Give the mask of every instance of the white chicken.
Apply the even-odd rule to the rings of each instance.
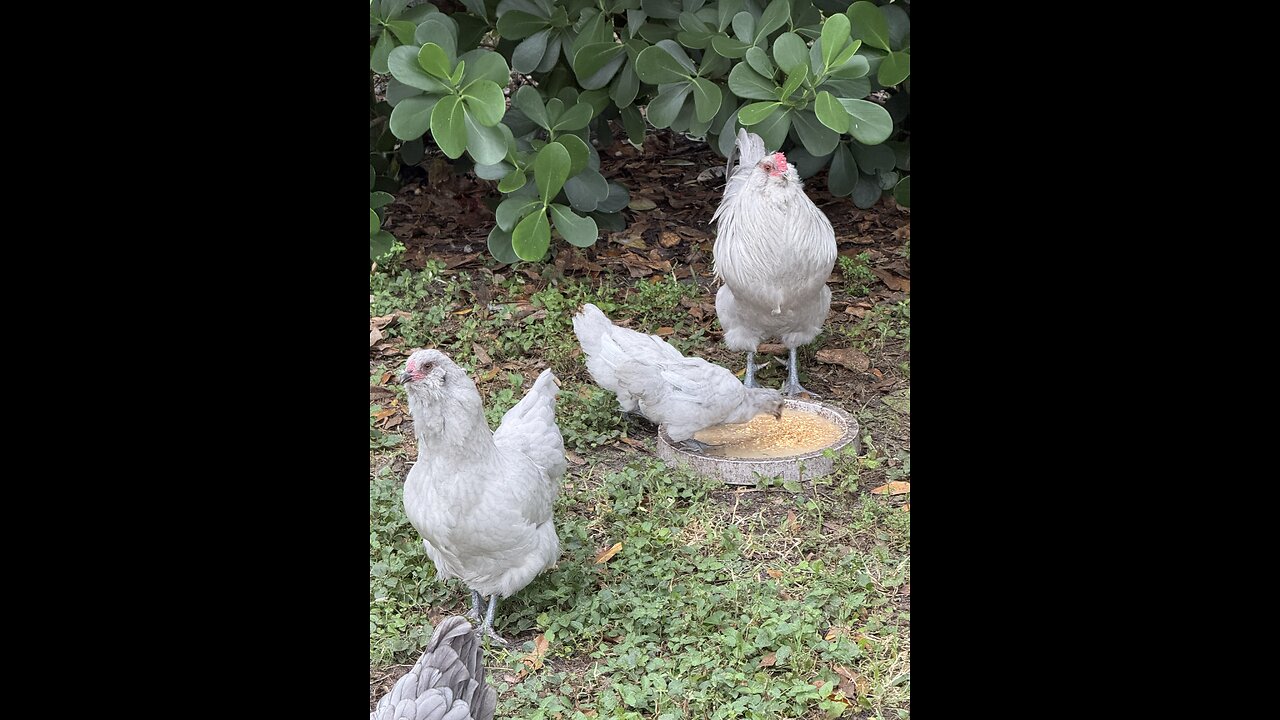
[[[370,720],[493,720],[496,703],[496,691],[485,683],[482,650],[466,618],[455,616],[444,619],[436,628],[423,654],[411,670],[399,679],[390,692],[383,696],[370,714]]]
[[[587,357],[587,369],[598,385],[615,393],[623,412],[639,412],[655,423],[665,423],[670,439],[700,452],[709,447],[691,437],[701,429],[724,423],[744,423],[765,412],[780,418],[785,400],[777,390],[745,387],[729,370],[697,357],[686,357],[661,338],[614,325],[598,307],[588,303],[573,319],[574,331]]]
[[[524,398],[504,415],[496,432],[489,430],[477,388],[464,371],[438,350],[418,350],[411,355],[400,380],[405,386],[419,446],[418,459],[405,481],[404,504],[409,521],[424,539],[425,550],[443,581],[455,576],[471,589],[473,606],[469,616],[480,621],[482,595],[490,599],[479,630],[501,643],[506,643],[492,628],[497,600],[516,593],[557,560],[560,545],[553,521],[553,507],[566,466],[563,440],[554,415],[559,382],[549,369],[542,372]]]
[[[728,177],[722,201],[711,219],[718,222],[713,252],[715,275],[724,283],[716,295],[716,307],[728,348],[747,352],[747,367],[743,382],[748,387],[757,387],[755,352],[761,341],[777,337],[789,350],[789,371],[781,391],[790,396],[807,392],[798,381],[797,348],[812,341],[820,332],[830,306],[831,293],[825,284],[838,257],[833,228],[825,214],[807,197],[795,168],[788,164],[782,152],[767,154],[761,137],[740,129],[735,147],[739,155],[737,167],[725,169]]]

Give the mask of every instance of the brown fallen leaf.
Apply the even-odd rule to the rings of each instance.
[[[817,360],[821,362],[840,365],[845,368],[857,372],[866,372],[870,366],[870,359],[863,353],[853,348],[823,348],[816,353]]]
[[[905,494],[910,492],[910,482],[904,481],[893,481],[870,490],[874,494],[883,494],[896,495]]]
[[[597,564],[601,564],[605,563],[620,551],[623,546],[623,542],[619,542],[597,555],[594,562]]]
[[[765,571],[771,577],[775,579],[781,578],[783,573],[779,570],[770,568]]]
[[[856,672],[844,667],[840,665],[833,665],[833,669],[841,679],[839,683],[840,691],[848,697],[854,697],[860,695],[866,695],[870,688],[870,684],[867,679]]]
[[[522,676],[529,670],[533,670],[540,669],[543,665],[543,659],[545,656],[549,645],[544,634],[540,634],[535,638],[533,651],[521,658],[521,662],[525,664],[526,668],[520,671]]]
[[[776,653],[769,653],[761,659],[758,665],[759,668],[770,667],[774,666],[776,663]]]
[[[480,365],[490,365],[493,361],[489,355],[479,344],[473,343],[472,349],[476,359]]]
[[[789,510],[785,522],[785,524],[790,527],[795,527],[797,523],[797,517],[794,510]]]
[[[763,343],[757,346],[757,352],[763,354],[768,354],[781,356],[790,353],[784,345],[776,343]]]
[[[873,267],[872,272],[883,281],[886,286],[891,290],[898,291],[910,291],[910,280],[898,276],[888,271]]]
[[[374,413],[374,418],[379,420],[390,416],[397,412],[396,408],[386,408]]]
[[[371,328],[369,342],[370,347],[374,346],[377,343],[384,337],[381,331],[377,328]]]
[[[654,333],[655,334],[661,337],[672,335],[674,332],[674,328],[669,326],[664,326],[657,329]]]
[[[659,237],[659,242],[662,247],[669,248],[679,244],[680,238],[676,233],[669,231],[661,231]]]
[[[646,211],[656,208],[656,204],[654,201],[642,196],[633,196],[628,206],[631,210],[638,211]]]
[[[646,447],[644,443],[628,437],[622,437],[618,439],[628,445],[641,449],[645,449]]]
[[[909,502],[905,504],[904,504],[902,508],[903,513],[904,512],[909,512],[910,508],[910,504]]]
[[[571,451],[566,449],[565,454],[568,461],[575,465],[581,465],[586,464],[586,460]]]

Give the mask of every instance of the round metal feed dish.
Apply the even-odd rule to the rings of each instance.
[[[824,451],[828,449],[838,452],[851,444],[856,451],[860,447],[857,421],[839,408],[814,401],[786,398],[786,407],[798,411],[812,413],[824,418],[843,430],[838,439],[821,449],[792,456],[763,458],[740,458],[698,454],[672,443],[664,425],[658,427],[657,455],[669,463],[686,465],[702,475],[718,478],[729,484],[756,485],[757,476],[774,477],[797,481],[816,478],[832,473],[833,460],[823,456]]]

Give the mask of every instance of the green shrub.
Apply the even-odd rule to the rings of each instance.
[[[465,0],[449,14],[425,2],[409,8],[404,0],[371,0],[371,71],[390,74],[384,103],[371,102],[371,128],[385,115],[381,134],[371,132],[371,182],[378,171],[393,182],[398,163],[419,161],[427,135],[451,160],[467,157],[476,176],[496,182],[503,195],[488,242],[491,253],[503,263],[545,258],[553,230],[568,243],[586,248],[595,243],[601,228],[621,229],[628,190],[600,175],[597,149],[614,143],[610,121],[618,120],[628,140],[639,147],[647,124],[707,141],[722,157],[731,152],[740,126],[762,136],[768,149],[785,151],[803,178],[829,167],[828,188],[867,209],[887,191],[909,207],[909,2],[812,0]],[[533,84],[509,85],[511,70]],[[371,217],[371,256],[380,247]]]

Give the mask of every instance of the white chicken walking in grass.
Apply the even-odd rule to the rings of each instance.
[[[765,412],[780,418],[785,401],[777,390],[745,387],[729,370],[696,357],[686,357],[661,338],[614,325],[598,307],[588,303],[573,319],[574,331],[587,357],[587,369],[598,385],[615,393],[622,411],[631,413],[637,410],[653,422],[666,424],[669,437],[700,453],[710,447],[692,437],[698,430],[724,423],[744,423]]]
[[[421,657],[411,670],[397,681],[391,691],[380,699],[369,720],[492,720],[496,704],[496,691],[485,683],[482,650],[466,618],[455,616],[444,619],[436,628]]]
[[[715,275],[724,282],[716,296],[716,308],[728,348],[747,352],[747,365],[743,383],[748,387],[757,387],[755,352],[761,341],[777,337],[789,350],[789,375],[781,390],[788,396],[809,392],[798,383],[797,348],[812,341],[820,332],[830,306],[831,292],[825,284],[835,264],[837,249],[832,225],[823,212],[807,197],[796,171],[781,152],[767,154],[762,138],[743,129],[737,136],[738,165],[731,170],[726,166],[728,179],[721,203],[711,219],[717,221],[717,235],[713,248]]]
[[[456,576],[471,589],[473,606],[468,616],[480,621],[482,595],[490,600],[479,631],[505,644],[492,628],[497,600],[516,593],[557,560],[560,545],[553,522],[553,507],[566,466],[563,440],[554,415],[559,382],[549,369],[542,372],[524,398],[504,415],[496,432],[490,431],[476,386],[463,370],[438,350],[417,350],[410,357],[400,380],[405,386],[419,446],[418,459],[405,481],[404,504],[409,521],[424,539],[425,549],[442,581]]]

